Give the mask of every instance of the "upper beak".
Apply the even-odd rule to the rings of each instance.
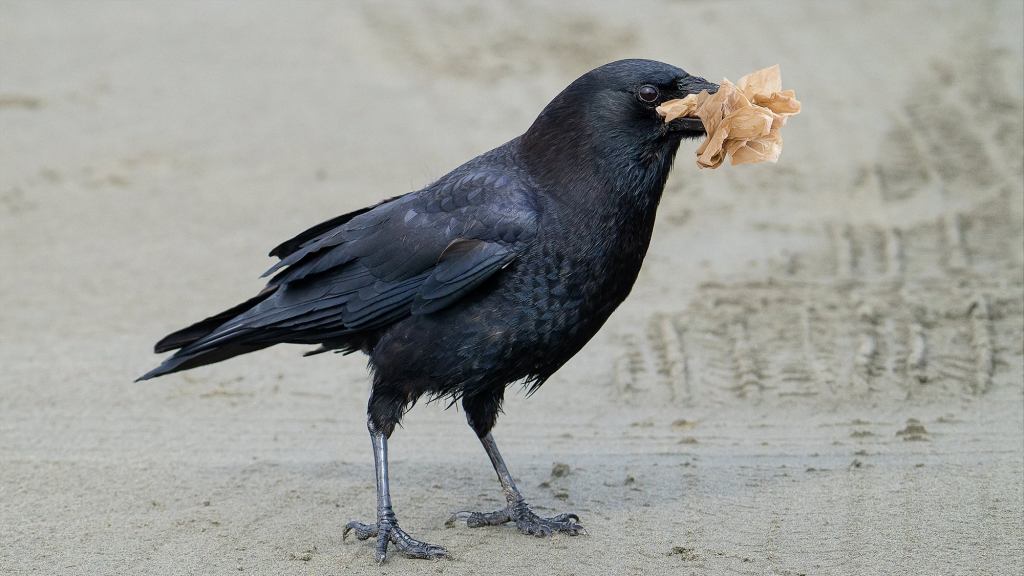
[[[677,88],[682,92],[689,94],[697,94],[706,89],[710,93],[715,93],[719,89],[719,85],[697,76],[689,75],[677,82]]]
[[[689,75],[677,82],[677,89],[685,95],[692,94],[697,94],[705,90],[712,94],[718,91],[719,85],[697,76]],[[672,121],[669,125],[669,128],[674,131],[682,131],[704,133],[705,131],[702,121],[698,118],[694,117],[682,117]]]

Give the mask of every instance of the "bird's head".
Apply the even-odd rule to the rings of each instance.
[[[540,159],[560,157],[565,161],[592,159],[604,163],[618,159],[624,163],[634,163],[638,159],[671,159],[683,138],[697,138],[706,134],[702,122],[696,118],[680,118],[667,123],[656,109],[662,103],[706,90],[712,93],[718,91],[718,85],[671,65],[651,60],[631,59],[613,62],[594,69],[575,80],[549,103],[523,137],[526,148]]]
[[[692,75],[677,67],[657,61],[638,59],[626,59],[603,65],[581,76],[555,97],[538,118],[538,124],[546,125],[552,122],[565,122],[571,125],[584,121],[594,130],[606,132],[627,132],[645,135],[699,137],[705,134],[702,123],[696,118],[681,118],[666,124],[656,109],[662,103],[706,90],[711,93],[717,92],[719,86],[700,77]],[[548,127],[535,124],[535,128]]]

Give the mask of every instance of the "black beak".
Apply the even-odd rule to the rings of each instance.
[[[716,93],[719,88],[719,85],[708,81],[701,77],[689,75],[677,82],[677,89],[686,95],[691,94],[696,94],[706,90],[710,93]]]
[[[719,85],[708,81],[701,77],[689,75],[677,82],[677,88],[684,96],[691,94],[697,94],[705,90],[712,94],[718,91]],[[670,130],[675,131],[683,132],[687,135],[698,136],[703,135],[705,131],[703,124],[699,118],[683,117],[672,121],[669,125]]]

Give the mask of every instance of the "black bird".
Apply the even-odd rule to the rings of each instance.
[[[377,487],[377,518],[374,524],[351,522],[344,528],[363,540],[376,535],[376,558],[383,562],[390,542],[409,557],[432,558],[448,556],[445,548],[416,540],[399,527],[388,492],[387,441],[404,414],[422,395],[461,401],[468,421],[492,461],[508,503],[506,508],[491,513],[461,512],[451,516],[475,527],[513,522],[525,535],[578,534],[583,530],[575,513],[546,518],[534,515],[514,483],[490,433],[500,411],[506,386],[518,381],[534,392],[593,337],[633,287],[649,244],[659,201],[681,139],[705,134],[700,120],[685,118],[666,123],[655,109],[662,102],[719,87],[676,67],[655,61],[634,59],[610,63],[585,73],[555,97],[524,134],[471,160],[422,189],[328,220],[275,247],[269,255],[281,258],[264,276],[274,274],[265,288],[250,300],[163,338],[155,346],[156,353],[178,350],[140,380],[201,366],[281,343],[320,345],[310,353],[361,351],[369,355],[373,378],[367,425],[373,445]]]

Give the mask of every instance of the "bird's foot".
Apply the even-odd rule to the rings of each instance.
[[[353,521],[346,524],[343,533],[343,540],[347,538],[349,532],[353,531],[357,539],[365,540],[376,536],[375,556],[378,563],[383,563],[386,558],[389,543],[393,545],[407,557],[423,559],[437,559],[450,557],[446,548],[417,540],[399,527],[396,520],[384,518],[378,521],[376,525],[365,524]]]
[[[562,514],[547,518],[541,517],[532,512],[525,501],[519,500],[500,510],[487,513],[464,511],[457,512],[448,519],[445,526],[452,526],[458,521],[465,521],[468,527],[474,528],[488,526],[496,526],[510,522],[514,522],[521,533],[541,537],[549,536],[556,532],[564,533],[573,536],[580,534],[586,534],[586,530],[579,522],[579,517],[574,513]]]

